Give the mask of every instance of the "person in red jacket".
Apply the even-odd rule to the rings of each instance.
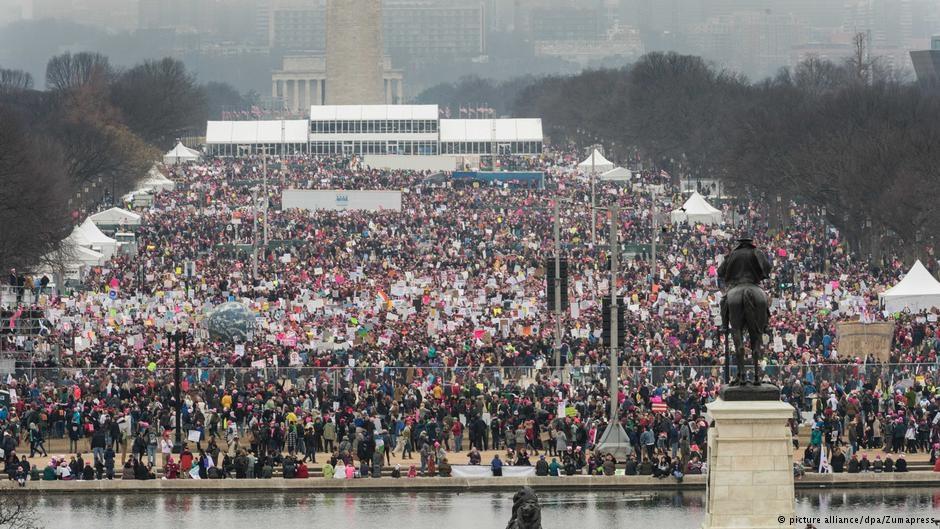
[[[170,454],[167,458],[166,464],[164,466],[164,477],[167,479],[178,479],[180,467],[173,458]]]
[[[297,466],[295,478],[298,479],[305,479],[309,478],[309,470],[306,464],[301,461]]]
[[[180,457],[180,468],[183,473],[188,473],[192,467],[193,461],[193,455],[191,451],[186,446],[183,451]]]

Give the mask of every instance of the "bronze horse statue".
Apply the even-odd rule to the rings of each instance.
[[[769,304],[768,297],[758,285],[763,280],[769,278],[772,266],[764,254],[757,250],[751,238],[740,238],[736,248],[727,256],[718,269],[718,275],[727,290],[721,301],[722,327],[726,335],[731,334],[738,371],[734,380],[730,382],[730,386],[742,386],[746,384],[745,371],[745,354],[743,346],[744,331],[747,331],[754,364],[754,385],[759,385],[762,377],[759,362],[762,355],[763,335],[769,324]],[[730,368],[727,358],[725,377],[727,382]]]

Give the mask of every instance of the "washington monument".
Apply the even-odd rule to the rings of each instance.
[[[326,105],[386,104],[383,75],[382,17],[381,0],[327,0],[326,47]]]

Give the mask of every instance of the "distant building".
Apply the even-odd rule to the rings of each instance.
[[[584,0],[577,2],[566,0],[515,0],[516,11],[514,15],[515,31],[520,31],[526,36],[534,41],[580,41],[596,39],[604,36],[614,23],[608,16],[602,0]]]
[[[935,36],[931,38],[931,47],[927,50],[910,51],[910,56],[919,82],[932,85],[940,85],[940,36]]]
[[[282,68],[272,72],[272,99],[284,101],[284,107],[293,112],[304,110],[308,107],[326,104],[327,80],[326,56],[320,54],[286,55],[282,61]],[[403,72],[392,68],[390,59],[385,57],[382,64],[382,82],[385,104],[402,104],[404,95]]]
[[[266,43],[272,48],[291,50],[321,51],[325,50],[326,34],[326,0],[262,0],[266,8],[263,13],[263,19],[258,24],[266,23]]]
[[[482,0],[385,0],[383,6],[383,37],[386,52],[398,62],[420,63],[450,58],[471,58],[485,54],[486,11]]]
[[[22,6],[21,14],[26,17],[28,11],[32,19],[58,19],[69,20],[79,24],[108,29],[114,31],[130,31],[137,28],[137,0],[87,0],[64,2],[60,0],[33,0],[31,2],[13,1],[14,9],[17,4]],[[0,2],[3,6],[0,11],[7,9],[8,2]]]

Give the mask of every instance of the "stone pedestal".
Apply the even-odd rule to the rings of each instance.
[[[766,529],[792,528],[788,522],[795,512],[794,485],[792,463],[793,447],[787,421],[793,414],[793,407],[779,401],[725,401],[720,399],[708,405],[708,413],[714,420],[714,427],[709,429],[708,440],[707,511],[703,529],[729,529],[733,528]],[[780,516],[787,518],[783,524],[777,520]]]

